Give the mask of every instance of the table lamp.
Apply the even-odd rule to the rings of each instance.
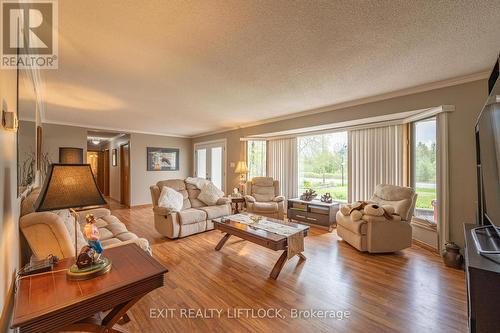
[[[238,162],[235,169],[235,173],[239,173],[240,175],[240,189],[242,193],[243,191],[246,180],[246,177],[249,170],[248,169],[246,161],[238,161]]]
[[[98,188],[90,166],[89,164],[51,164],[39,196],[35,204],[35,211],[49,211],[69,208],[75,219],[75,263],[69,269],[67,275],[70,280],[85,280],[108,272],[111,268],[111,261],[104,257],[100,263],[94,263],[88,267],[81,269],[76,265],[76,260],[78,256],[77,239],[77,228],[79,228],[78,215],[74,208],[81,208],[106,204],[104,197]]]

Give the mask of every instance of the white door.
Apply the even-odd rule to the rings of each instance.
[[[225,141],[217,141],[215,142],[195,144],[194,149],[195,168],[194,172],[194,176],[211,180],[217,187],[223,191],[225,191],[225,185],[226,145]]]

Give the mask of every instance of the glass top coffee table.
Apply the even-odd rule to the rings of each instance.
[[[232,235],[259,245],[275,251],[283,251],[273,268],[269,277],[276,280],[288,258],[288,240],[287,236],[257,228],[251,225],[239,222],[239,221],[228,216],[224,218],[214,219],[214,229],[219,230],[225,234],[214,249],[219,252],[231,235]],[[309,230],[309,226],[303,225],[297,223],[287,222],[267,217],[264,217],[265,220],[284,225],[297,229],[297,232],[302,232],[304,237],[306,237]],[[301,253],[297,254],[301,261],[305,260],[307,258]],[[256,215],[250,214],[249,216],[258,216]]]

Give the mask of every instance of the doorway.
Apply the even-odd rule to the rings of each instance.
[[[215,186],[225,192],[226,180],[226,140],[219,140],[215,141],[194,144],[194,176],[206,179],[212,181]]]
[[[104,160],[104,151],[87,151],[87,163],[89,163],[98,187],[101,192],[104,193],[104,167],[105,169]]]
[[[128,142],[120,146],[120,203],[129,207],[130,207],[130,149],[129,142]]]
[[[103,193],[106,197],[110,195],[110,162],[109,153],[110,155],[109,149],[105,149],[104,152],[104,189]]]

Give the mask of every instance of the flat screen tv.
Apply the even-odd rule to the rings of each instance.
[[[473,235],[479,231],[488,233],[492,237],[496,238],[500,237],[500,80],[497,80],[496,84],[490,87],[490,94],[486,103],[478,119],[476,126],[476,147],[477,169],[478,197],[478,223],[483,226],[480,226]],[[482,251],[480,245],[478,248],[482,253],[493,254],[500,253],[500,246],[494,246],[489,250]],[[498,241],[490,242],[490,245],[496,245]]]

